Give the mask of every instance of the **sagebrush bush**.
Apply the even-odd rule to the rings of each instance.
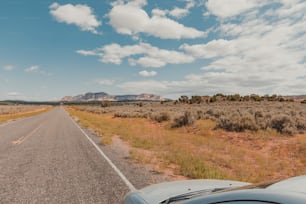
[[[151,116],[151,119],[160,123],[165,121],[169,121],[171,118],[170,114],[167,112],[162,112],[158,114],[156,114]]]
[[[246,130],[250,130],[254,131],[258,130],[258,126],[254,118],[250,113],[246,112],[242,114],[240,114],[236,112],[230,115],[227,115],[221,116],[217,122],[217,124],[216,128],[220,128],[230,131],[242,132]]]
[[[277,115],[273,117],[271,121],[271,127],[277,131],[278,132],[284,134],[288,134],[290,135],[296,133],[296,128],[293,119],[286,115]]]
[[[304,118],[300,116],[298,117],[296,117],[295,122],[297,130],[298,128],[299,133],[303,133],[306,129],[306,122],[305,118]]]
[[[186,111],[183,115],[174,119],[174,124],[172,126],[173,128],[177,128],[179,127],[192,125],[194,124],[196,120],[194,116],[190,111]]]

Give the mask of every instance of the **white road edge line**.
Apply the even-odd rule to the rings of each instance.
[[[89,141],[104,158],[114,170],[120,177],[131,191],[135,191],[136,189],[133,185],[124,175],[114,164],[104,153],[98,146],[85,132],[70,116],[67,112],[66,112],[71,120],[80,130],[86,137]]]

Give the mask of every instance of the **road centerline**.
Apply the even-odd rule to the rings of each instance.
[[[11,142],[15,145],[19,145],[29,138],[37,132],[37,130],[43,125],[41,122],[41,124],[29,133],[26,135],[21,137],[16,140],[15,140]]]

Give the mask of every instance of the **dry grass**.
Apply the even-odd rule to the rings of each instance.
[[[70,114],[78,118],[79,122],[84,126],[92,129],[102,136],[103,143],[111,143],[111,139],[114,135],[118,136],[123,140],[127,142],[133,147],[132,154],[133,158],[140,162],[154,164],[157,171],[166,172],[170,169],[176,174],[182,175],[191,178],[217,178],[241,180],[245,181],[254,182],[264,181],[268,179],[277,179],[306,173],[306,161],[305,157],[306,149],[306,135],[299,135],[288,137],[283,137],[279,132],[270,129],[253,132],[249,131],[239,132],[228,132],[219,129],[215,129],[217,122],[210,119],[203,119],[197,120],[194,124],[173,129],[173,122],[167,120],[163,122],[157,122],[149,117],[114,117],[115,112],[110,109],[97,109],[97,111],[87,111],[82,107],[70,107],[68,110]],[[142,113],[147,114],[142,107],[138,107],[136,114]],[[166,112],[176,107],[171,106],[167,111],[163,108],[158,112]],[[189,107],[186,107],[175,112],[186,111]],[[176,116],[171,115],[173,119],[177,117],[183,112],[179,112]],[[150,112],[157,114],[153,106]],[[131,109],[135,106],[129,106],[125,109]],[[93,107],[87,107],[88,110]],[[120,107],[122,111],[124,107]]]
[[[53,107],[47,106],[37,106],[23,105],[13,106],[1,105],[0,108],[0,123],[3,123],[8,121],[13,120],[20,118],[28,117],[42,113],[47,111],[51,109]]]

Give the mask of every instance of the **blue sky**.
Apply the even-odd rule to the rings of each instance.
[[[57,100],[67,95],[76,95],[81,93],[102,91],[112,94],[130,94],[151,93],[170,98],[176,98],[182,95],[211,95],[216,93],[265,94],[274,94],[289,95],[306,93],[306,48],[306,2],[302,0],[160,0],[76,0],[72,1],[34,0],[29,1],[15,0],[0,0],[0,100],[12,99],[33,100]]]

